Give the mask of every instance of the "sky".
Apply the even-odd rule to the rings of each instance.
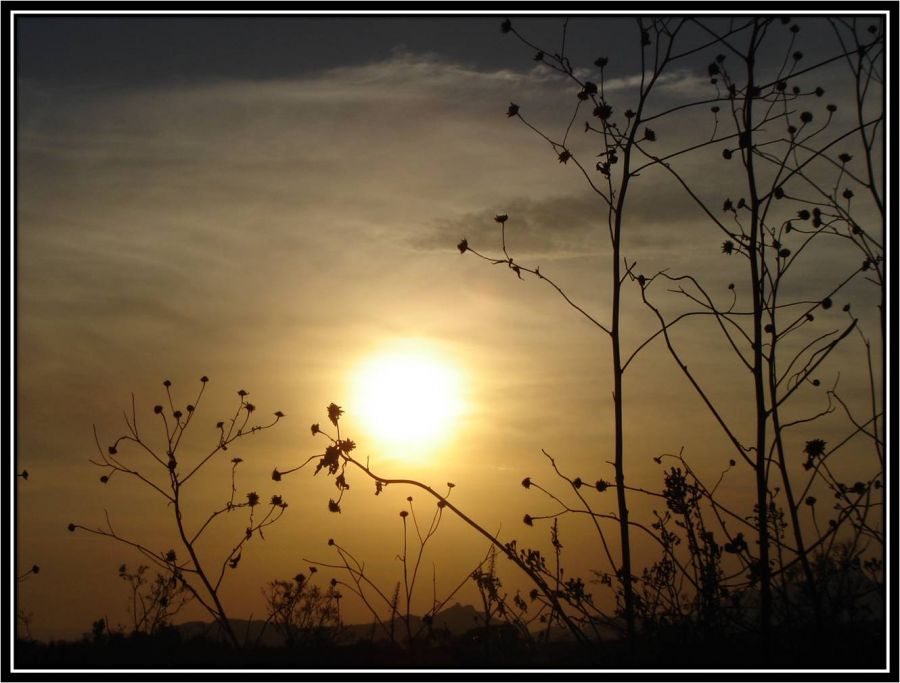
[[[609,340],[546,284],[458,252],[460,238],[483,254],[500,255],[498,214],[508,214],[507,247],[518,262],[539,269],[600,320],[609,318],[610,252],[604,209],[574,164],[561,164],[546,142],[506,112],[513,101],[536,127],[560,138],[573,114],[577,89],[531,59],[534,51],[500,31],[500,16],[217,16],[195,17],[17,15],[15,22],[16,261],[15,386],[16,472],[28,469],[29,479],[15,478],[17,575],[37,563],[42,571],[17,585],[35,638],[77,638],[97,617],[128,624],[126,586],[116,577],[119,564],[137,565],[141,557],[113,540],[67,531],[69,522],[100,528],[108,516],[117,531],[162,552],[174,544],[170,512],[146,486],[120,476],[102,485],[92,427],[104,448],[122,433],[133,396],[140,425],[158,439],[151,407],[166,401],[166,379],[181,406],[194,399],[204,376],[209,378],[183,449],[194,455],[216,441],[215,423],[233,413],[244,389],[262,422],[282,410],[278,425],[240,441],[236,494],[280,495],[290,504],[281,520],[247,546],[240,568],[228,574],[222,593],[233,617],[261,616],[264,584],[334,559],[331,537],[364,559],[375,581],[390,591],[399,577],[402,528],[398,514],[412,494],[418,515],[429,518],[435,506],[417,491],[393,485],[378,497],[362,473],[351,471],[339,514],[327,511],[334,483],[305,469],[275,483],[270,472],[294,467],[324,448],[309,425],[327,425],[326,405],[343,406],[342,430],[380,475],[454,484],[452,500],[502,538],[547,547],[548,526],[526,527],[521,516],[552,513],[553,502],[520,486],[526,475],[563,492],[540,449],[552,454],[571,476],[612,480],[612,412]],[[663,473],[653,457],[681,451],[712,482],[727,468],[730,447],[658,339],[628,368],[625,391],[627,475],[634,485],[659,490]],[[653,168],[634,181],[624,251],[643,273],[693,273],[725,302],[729,283],[746,278],[737,257],[723,255],[720,235],[665,172]],[[372,357],[413,350],[437,359],[459,384],[460,409],[438,434],[401,443],[385,440],[354,409],[359,375]],[[605,87],[617,117],[633,102],[640,71],[634,21],[621,16],[572,17],[565,30],[565,49],[584,77],[599,79],[595,58],[608,56]],[[750,382],[713,327],[703,322],[678,328],[679,346],[738,431],[749,436]],[[428,575],[414,604],[419,611],[431,604],[432,569],[437,592],[449,591],[483,558],[488,545],[449,515],[428,547]],[[710,95],[709,50],[679,63],[659,82],[653,111]],[[741,195],[736,175],[717,149],[678,161],[710,207]],[[800,298],[824,288],[859,261],[838,243],[811,247],[789,293]],[[838,386],[854,410],[865,411],[867,384],[856,337],[822,365],[822,387]],[[845,323],[845,302],[876,338],[876,288],[855,280],[810,329],[827,331]],[[212,461],[194,481],[190,506],[198,520],[230,495],[231,456]],[[583,577],[604,563],[595,539],[580,521],[561,522],[566,564]],[[714,121],[706,108],[655,126],[661,150],[709,138]],[[818,74],[828,95],[813,102],[817,118],[836,102],[835,128],[850,126],[845,65],[837,62]],[[625,347],[634,350],[658,325],[632,286],[622,315]],[[562,48],[564,17],[513,17],[516,28],[550,52]],[[810,61],[835,48],[822,19],[801,19],[800,45]],[[723,478],[724,495],[749,510],[749,470]],[[241,520],[224,519],[203,550],[212,557],[244,527]],[[873,474],[871,447],[857,439],[858,457],[838,466],[857,479]],[[799,419],[826,404],[825,391],[801,390],[789,413]],[[816,435],[837,442],[848,420],[837,411],[816,425]],[[573,149],[591,154],[580,111],[571,132]],[[507,563],[501,574],[510,593],[527,586]],[[659,288],[657,302],[674,314],[685,302]],[[411,415],[421,396],[394,397],[397,413]],[[631,512],[646,522],[655,505],[641,498]],[[800,430],[791,438],[799,469],[799,450],[812,433]],[[349,622],[368,619],[362,606],[347,604]],[[780,25],[773,44],[788,51],[789,33]],[[646,564],[654,551],[637,541],[637,557]],[[614,511],[614,495],[606,493],[597,510]],[[863,197],[859,216],[880,221]],[[179,619],[205,617],[194,604]],[[472,602],[469,587],[456,600]]]

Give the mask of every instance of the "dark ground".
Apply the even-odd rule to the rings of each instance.
[[[175,631],[152,637],[107,636],[97,640],[42,642],[18,640],[15,647],[15,669],[42,668],[78,669],[83,668],[161,669],[168,668],[244,669],[255,668],[278,669],[486,668],[691,669],[721,668],[728,669],[873,669],[886,667],[887,647],[884,624],[870,624],[862,626],[833,626],[805,631],[775,632],[767,648],[756,635],[701,635],[689,632],[672,630],[638,638],[631,646],[620,640],[582,646],[572,642],[535,643],[518,640],[488,643],[472,636],[405,647],[383,643],[362,642],[340,645],[327,642],[291,647],[252,647],[236,650],[212,641],[200,639],[182,640]]]

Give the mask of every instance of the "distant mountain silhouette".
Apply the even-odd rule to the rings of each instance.
[[[443,632],[455,638],[483,626],[483,614],[471,605],[464,605],[458,602],[434,616],[431,627],[433,631]],[[275,627],[262,620],[231,619],[230,623],[237,636],[248,643],[268,647],[279,647],[284,645],[284,639]],[[203,638],[218,641],[226,641],[221,625],[215,622],[191,621],[173,626],[184,640]],[[374,621],[360,624],[346,624],[342,627],[340,638],[342,642],[350,642],[370,640],[377,642],[389,639],[383,627]],[[406,633],[405,616],[394,619],[393,630],[398,641],[403,640]],[[549,632],[550,640],[568,640],[572,635],[565,629],[554,625]],[[410,615],[410,627],[413,633],[424,631],[422,617],[415,615]],[[612,640],[620,635],[611,627],[600,627],[603,635]],[[535,624],[533,630],[536,634],[545,630],[544,624]],[[384,620],[385,627],[390,630],[393,624],[388,620]],[[495,619],[491,622],[499,627],[502,622]]]
[[[457,603],[435,615],[432,624],[434,630],[446,631],[452,636],[459,636],[480,625],[480,614],[473,606]],[[275,627],[261,620],[230,619],[232,628],[239,638],[244,639],[249,643],[258,643],[262,646],[278,647],[284,645],[284,639]],[[221,627],[217,622],[189,621],[174,626],[184,640],[196,638],[205,638],[216,641],[224,641],[225,637]],[[383,628],[374,621],[369,623],[355,624],[345,624],[341,630],[341,640],[348,642],[363,640],[385,641],[388,637]],[[399,640],[406,632],[405,617],[399,617],[394,620],[393,628]],[[424,629],[421,616],[410,615],[410,626],[414,633]],[[390,630],[392,623],[386,619],[384,625]]]

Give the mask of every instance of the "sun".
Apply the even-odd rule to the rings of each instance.
[[[360,418],[366,431],[384,446],[399,449],[394,455],[402,457],[404,453],[421,453],[439,445],[450,436],[462,412],[461,372],[435,349],[421,343],[407,344],[371,356],[358,365],[353,374],[354,411]]]

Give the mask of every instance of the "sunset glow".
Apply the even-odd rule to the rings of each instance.
[[[447,437],[463,408],[460,372],[434,351],[420,344],[379,353],[363,361],[354,373],[354,411],[363,421],[366,431],[386,447],[402,449],[390,454],[397,457],[415,457],[409,452],[404,456],[404,450],[414,446],[415,454],[434,446]]]

